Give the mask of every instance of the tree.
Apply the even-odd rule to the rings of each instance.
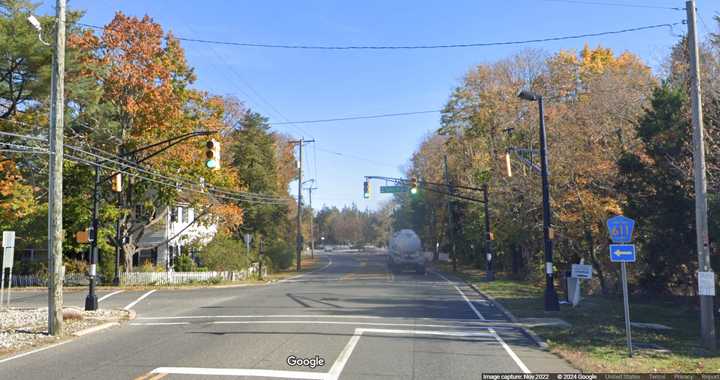
[[[627,204],[625,208],[628,216],[641,220],[643,225],[638,237],[643,245],[641,259],[644,268],[640,273],[640,283],[644,288],[666,293],[676,286],[689,286],[697,263],[690,254],[694,249],[695,243],[693,199],[691,195],[693,190],[692,180],[676,162],[691,163],[692,159],[691,139],[692,133],[688,116],[688,98],[684,90],[666,85],[654,92],[650,107],[640,121],[637,131],[638,136],[643,142],[643,151],[637,154],[627,153],[619,160],[620,172],[623,179],[617,188],[625,193]]]

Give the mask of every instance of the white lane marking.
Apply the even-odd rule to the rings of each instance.
[[[276,283],[282,283],[296,279],[312,273],[319,272],[325,269],[331,265],[332,263],[330,256],[326,256],[328,259],[328,263],[324,266],[321,268],[305,273],[300,274],[292,277],[277,281]]]
[[[6,362],[16,359],[24,357],[35,353],[50,349],[67,343],[71,342],[71,340],[67,340],[52,345],[40,348],[30,351],[13,356],[3,359],[0,360],[0,364]]]
[[[461,289],[448,279],[446,277],[439,273],[435,272],[432,272],[442,278],[450,284],[454,286],[454,287],[462,297],[472,310],[478,318],[479,319],[484,321],[485,319],[483,315],[479,312],[473,303],[468,298]]]
[[[98,299],[98,302],[100,302],[114,295],[124,292],[126,290],[119,290],[105,295]]]
[[[156,291],[156,289],[152,290],[151,290],[145,293],[137,299],[129,304],[122,309],[127,310],[128,310],[135,306],[136,304],[148,296]]]
[[[215,368],[180,367],[159,367],[150,372],[156,374],[204,375],[229,376],[264,377],[294,379],[312,379],[323,380],[327,379],[326,373],[320,372],[306,372],[296,371],[274,370],[252,369]]]
[[[273,321],[263,320],[258,320],[256,321],[214,321],[209,324],[307,324],[330,325],[357,325],[380,326],[394,326],[417,327],[447,328],[472,329],[479,328],[479,326],[467,325],[448,325],[426,324],[404,323],[391,323],[369,322],[329,321],[321,321],[293,320],[288,321],[284,320]]]
[[[384,317],[377,316],[357,315],[309,315],[305,314],[301,315],[286,315],[280,314],[278,315],[219,315],[197,316],[180,316],[158,317],[138,317],[137,320],[152,320],[175,319],[201,319],[224,318],[347,318],[370,319],[379,319]]]
[[[484,336],[493,336],[493,333],[483,333],[471,332],[467,333],[459,332],[432,331],[424,330],[409,330],[381,329],[356,328],[353,336],[346,345],[334,363],[327,375],[327,380],[337,380],[358,343],[361,336],[365,333],[396,334],[417,335],[439,335],[465,337]]]
[[[501,345],[518,366],[524,373],[532,373],[516,354],[505,342],[497,333],[494,329],[490,328],[488,330]]]
[[[141,323],[133,322],[129,325],[136,326],[154,326],[175,325],[187,325],[191,323],[189,322],[155,322]]]
[[[360,329],[355,329],[354,334],[346,345],[341,352],[333,364],[331,368],[327,374],[327,379],[332,380],[338,379],[340,374],[343,370],[346,364],[360,339],[362,332]]]
[[[475,306],[458,286],[454,285],[453,285],[455,289],[459,292],[462,297],[480,320],[485,320],[484,316],[479,312]]]

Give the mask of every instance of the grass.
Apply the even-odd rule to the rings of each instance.
[[[720,372],[720,352],[708,352],[699,345],[699,312],[692,299],[687,297],[656,296],[648,297],[630,297],[630,314],[632,322],[659,323],[668,326],[673,330],[655,330],[632,328],[633,345],[653,345],[671,352],[647,349],[637,350],[631,359],[627,353],[622,296],[586,296],[576,308],[563,304],[559,312],[545,312],[543,300],[544,284],[515,281],[499,273],[495,282],[484,282],[484,272],[468,268],[459,268],[460,276],[476,285],[481,291],[494,298],[518,318],[541,317],[561,318],[571,324],[570,328],[543,326],[532,329],[548,343],[551,351],[563,357],[578,369],[595,372]],[[560,293],[560,298],[564,299],[564,294]]]

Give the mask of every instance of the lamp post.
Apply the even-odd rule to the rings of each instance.
[[[537,101],[539,109],[540,143],[541,176],[542,182],[543,218],[543,230],[546,279],[546,287],[544,295],[545,311],[559,311],[559,306],[558,296],[554,287],[553,264],[553,253],[551,219],[551,213],[549,195],[548,166],[546,147],[547,142],[546,137],[544,118],[543,97],[531,91],[523,90],[518,95],[519,98],[529,101]]]

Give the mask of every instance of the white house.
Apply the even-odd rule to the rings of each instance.
[[[168,207],[161,220],[146,229],[143,236],[138,243],[140,250],[133,260],[133,266],[141,265],[148,260],[154,265],[162,267],[171,272],[175,259],[181,254],[190,254],[194,259],[196,253],[189,244],[194,243],[205,245],[217,234],[217,225],[209,222],[207,215],[197,220],[195,210],[187,203],[180,203],[173,207]]]

